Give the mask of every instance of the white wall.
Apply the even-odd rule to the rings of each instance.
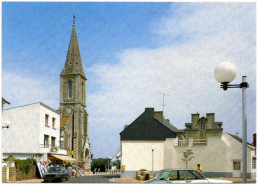
[[[134,176],[134,172],[138,170],[143,169],[152,170],[152,153],[151,148],[153,145],[156,147],[154,151],[154,171],[157,171],[168,168],[185,168],[185,163],[186,162],[182,161],[184,151],[189,149],[193,151],[195,158],[188,162],[188,167],[197,170],[197,164],[201,164],[204,172],[213,173],[216,175],[228,176],[232,176],[233,168],[233,160],[242,160],[242,143],[241,143],[226,133],[221,136],[216,136],[208,137],[207,145],[199,145],[194,146],[190,145],[187,147],[178,146],[174,146],[175,139],[173,138],[166,139],[165,141],[121,141],[122,159],[122,165],[125,165],[125,171],[121,172],[123,177],[130,177]],[[247,168],[247,173],[255,173],[256,170],[252,170],[252,156],[254,156],[254,150],[248,147]],[[242,170],[242,161],[241,163],[241,172]]]
[[[49,143],[51,146],[51,138],[52,136],[56,138],[55,145],[59,147],[60,129],[60,115],[52,110],[39,103],[34,103],[36,104],[32,104],[14,108],[5,110],[3,112],[3,122],[7,120],[11,121],[11,126],[7,129],[5,128],[2,130],[3,134],[3,152],[7,154],[15,153],[18,154],[22,154],[26,153],[33,154],[46,154],[50,152],[50,148],[44,148],[39,146],[44,144],[44,134],[49,135]],[[45,127],[45,114],[49,115],[49,127]],[[55,129],[52,128],[52,120],[53,116],[55,119]],[[25,154],[21,156],[26,156]]]
[[[44,143],[44,135],[49,135],[49,145],[51,145],[51,137],[55,137],[55,146],[60,146],[60,141],[59,143],[60,137],[60,116],[58,113],[54,112],[51,110],[43,106],[41,106],[40,109],[40,119],[39,124],[40,128],[39,143],[43,145]],[[47,126],[45,126],[45,114],[47,114],[49,115],[48,124],[49,124],[47,128]],[[52,118],[55,118],[55,128],[52,127]]]
[[[39,138],[40,130],[39,126],[40,114],[40,104],[34,104],[30,105],[24,106],[6,110],[3,111],[3,123],[8,119],[11,123],[10,127],[2,129],[3,140],[2,143],[4,153],[38,153],[39,149]]]
[[[126,171],[134,171],[142,169],[152,170],[152,146],[155,146],[155,148],[153,156],[154,157],[153,166],[154,171],[158,171],[162,169],[163,169],[164,153],[164,141],[121,141],[121,145],[122,151],[121,150],[122,156],[121,164],[126,166],[125,172]]]
[[[195,158],[191,160],[188,164],[190,168],[197,169],[197,164],[201,164],[204,172],[233,172],[233,160],[242,160],[242,144],[229,135],[225,133],[220,137],[208,137],[208,144],[199,146],[182,147],[174,146],[173,143],[173,139],[167,139],[165,143],[165,150],[168,150],[165,154],[165,159],[164,168],[185,168],[185,164],[182,160],[183,156],[183,152],[188,149],[191,149]],[[248,148],[248,164],[247,168],[248,172],[251,172],[251,153],[252,149]],[[242,171],[242,165],[241,168]]]

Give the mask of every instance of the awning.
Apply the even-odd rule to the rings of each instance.
[[[57,155],[51,154],[51,156],[52,156],[63,161],[68,162],[76,162],[77,160],[68,156],[62,155]]]

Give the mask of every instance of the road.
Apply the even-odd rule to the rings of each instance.
[[[63,181],[63,183],[110,183],[109,180],[110,179],[115,178],[119,178],[120,176],[120,174],[109,174],[107,175],[98,175],[84,176],[76,178],[71,178],[67,181]]]

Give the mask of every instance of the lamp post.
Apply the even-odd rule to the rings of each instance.
[[[107,173],[109,171],[110,159],[111,161],[112,157],[109,157],[108,160],[108,164]]]
[[[64,138],[62,137],[64,136],[60,137],[60,149],[63,148],[63,144]]]
[[[2,129],[5,128],[9,129],[8,128],[10,127],[11,123],[9,120],[7,120],[3,123],[4,125],[3,124]]]
[[[249,86],[249,85],[246,81],[246,76],[242,76],[242,82],[239,84],[228,84],[231,82],[235,79],[236,74],[237,70],[236,71],[236,66],[229,62],[223,62],[216,68],[214,73],[216,81],[217,80],[220,84],[221,82],[221,88],[223,88],[223,90],[227,90],[229,88],[241,88],[242,90],[242,162],[243,164],[242,169],[242,173],[243,183],[246,183],[247,179],[247,114],[246,109],[247,111],[246,96],[246,90]]]
[[[154,144],[152,147],[152,172],[153,170],[153,155],[155,148]]]

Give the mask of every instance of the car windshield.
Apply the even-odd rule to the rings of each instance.
[[[154,179],[166,180],[167,179],[169,174],[169,170],[162,170],[161,172],[156,175]]]
[[[49,171],[47,172],[61,172],[62,170],[62,168],[60,167],[50,167]]]
[[[162,174],[163,174],[164,170],[160,171],[153,179],[159,179]]]
[[[201,179],[205,179],[205,177],[196,171],[192,170],[188,170],[190,171],[186,171],[186,179],[188,180]]]

